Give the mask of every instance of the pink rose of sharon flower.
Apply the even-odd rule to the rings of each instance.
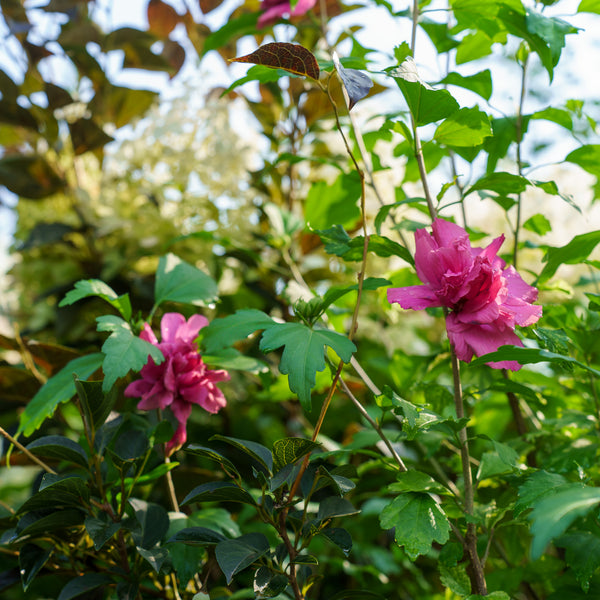
[[[440,219],[435,219],[432,225],[433,236],[424,229],[415,231],[416,250],[415,255],[416,272],[424,285],[388,289],[388,302],[400,304],[403,309],[421,310],[430,307],[448,307],[449,311],[445,322],[449,340],[459,359],[469,362],[474,355],[479,356],[495,351],[502,345],[524,345],[515,333],[515,325],[527,326],[537,322],[542,313],[542,307],[531,304],[537,299],[537,290],[526,283],[512,266],[507,266],[497,253],[504,240],[503,235],[493,241],[485,248],[472,248],[466,231],[457,225]],[[521,367],[515,360],[489,363],[491,367],[517,370]]]
[[[260,17],[258,21],[258,27],[260,28],[273,23],[288,13],[291,17],[302,16],[315,6],[317,0],[298,0],[293,10],[291,10],[289,0],[263,0],[261,7],[264,12]]]
[[[161,320],[161,328],[162,342],[158,341],[150,326],[146,323],[139,337],[158,347],[166,359],[157,365],[151,357],[140,373],[142,378],[129,384],[125,390],[125,395],[131,397],[142,397],[137,408],[145,410],[170,408],[179,424],[172,439],[168,443],[166,449],[168,456],[184,444],[187,438],[186,423],[192,411],[192,404],[197,404],[212,414],[227,404],[224,395],[216,386],[217,382],[228,380],[230,375],[224,370],[211,370],[205,365],[194,342],[201,328],[208,324],[207,318],[196,314],[186,321],[185,317],[178,313],[166,313]]]

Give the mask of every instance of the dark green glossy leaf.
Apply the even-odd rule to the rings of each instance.
[[[132,313],[132,309],[128,294],[118,295],[112,288],[102,281],[97,279],[91,279],[89,280],[81,280],[75,283],[74,289],[69,291],[61,301],[59,307],[70,305],[83,298],[96,296],[102,298],[119,311],[125,320],[130,320]]]
[[[325,537],[341,549],[344,555],[348,556],[352,548],[352,539],[347,530],[340,528],[326,528],[319,533]]]
[[[102,391],[103,381],[84,381],[75,377],[75,385],[78,396],[89,426],[95,431],[105,422],[111,411],[117,398],[118,390],[113,388],[106,394]]]
[[[19,509],[18,513],[21,514],[26,512],[46,509],[49,507],[57,508],[62,507],[78,507],[84,510],[83,503],[89,502],[90,491],[85,481],[78,477],[70,477],[60,480],[40,490],[25,502]]]
[[[135,516],[141,529],[132,531],[132,535],[136,545],[140,546],[145,549],[150,549],[166,535],[169,525],[169,517],[166,510],[160,505],[146,502],[132,497],[129,501],[135,512]]]
[[[408,492],[397,497],[383,509],[380,515],[380,522],[383,529],[395,528],[395,539],[398,545],[403,547],[411,559],[415,560],[419,555],[428,553],[433,542],[443,544],[447,542],[449,538],[450,523],[441,508],[429,494]]]
[[[189,492],[180,504],[185,505],[194,502],[237,502],[256,506],[256,502],[250,494],[233,483],[229,482],[209,482],[198,486]]]
[[[220,542],[226,539],[224,535],[217,531],[212,530],[205,527],[187,527],[177,532],[177,533],[167,540],[167,543],[182,543],[197,546],[215,545]]]
[[[284,591],[288,584],[288,581],[286,576],[280,573],[275,572],[266,567],[260,567],[256,572],[254,578],[254,583],[253,587],[257,598],[272,598],[277,596]]]
[[[234,540],[225,540],[216,545],[215,554],[217,561],[227,580],[230,585],[234,575],[251,565],[269,550],[269,543],[267,539],[263,534],[257,533],[250,533],[242,536]]]
[[[285,466],[292,464],[307,454],[320,447],[320,444],[304,438],[284,438],[274,442],[273,447],[274,469],[278,471]]]
[[[19,522],[17,529],[17,533],[19,537],[28,536],[35,537],[41,535],[46,536],[48,532],[58,530],[63,530],[82,525],[84,521],[84,514],[80,509],[70,508],[65,510],[59,510],[46,515],[33,512],[26,514]]]
[[[201,456],[204,456],[219,463],[222,467],[230,476],[239,478],[240,476],[238,470],[232,462],[221,454],[210,448],[195,444],[192,444],[185,447],[185,451],[189,453]]]
[[[69,600],[73,599],[98,588],[109,584],[113,581],[111,577],[107,575],[99,573],[85,573],[68,582],[62,590],[57,600]]]
[[[28,543],[19,548],[19,564],[23,589],[26,591],[46,562],[52,553],[53,548],[44,549],[34,544]]]
[[[139,371],[148,361],[149,355],[157,365],[164,360],[164,356],[158,347],[134,335],[129,323],[114,315],[106,315],[96,318],[98,331],[110,331],[111,333],[102,346],[102,351],[104,355],[102,366],[105,377],[103,383],[102,390],[107,393],[119,377],[123,377],[132,370]]]
[[[270,352],[284,346],[279,368],[281,374],[289,374],[289,385],[291,390],[297,394],[304,410],[311,411],[311,390],[316,381],[316,372],[325,369],[325,350],[327,346],[331,347],[344,362],[349,362],[352,354],[356,349],[355,345],[345,336],[334,331],[317,329],[312,329],[301,323],[285,323],[273,325],[264,331],[260,344],[261,351]]]
[[[333,518],[358,514],[361,511],[357,509],[345,498],[341,498],[337,496],[330,496],[320,502],[317,515],[317,519],[324,520]]]
[[[234,447],[243,452],[261,464],[267,471],[271,472],[273,468],[273,457],[271,451],[261,444],[248,440],[244,440],[227,436],[223,436],[218,434],[211,437],[211,441],[216,440],[226,443]]]
[[[155,290],[155,306],[167,301],[186,303],[198,306],[206,306],[217,299],[218,293],[216,282],[207,274],[183,261],[172,253],[160,258],[156,275]]]
[[[121,528],[120,522],[114,522],[106,513],[102,512],[97,517],[87,516],[85,519],[85,527],[87,532],[93,541],[94,547],[97,551],[101,549],[104,544]]]
[[[145,549],[141,547],[137,546],[136,549],[139,554],[150,564],[155,572],[158,573],[167,558],[169,554],[167,549],[160,547],[149,549]]]
[[[27,445],[27,449],[33,454],[45,457],[68,461],[87,468],[88,464],[88,458],[84,449],[77,443],[63,436],[53,435],[39,438]]]

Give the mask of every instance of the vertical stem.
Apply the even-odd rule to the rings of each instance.
[[[467,430],[466,426],[458,431],[460,446],[461,458],[464,486],[464,506],[467,519],[467,530],[465,538],[465,548],[468,554],[470,563],[469,575],[471,582],[472,594],[487,595],[487,587],[482,564],[477,551],[477,539],[476,526],[472,519],[474,512],[474,491],[470,460]],[[455,406],[458,419],[464,418],[465,414],[461,383],[459,362],[453,347],[451,351]]]
[[[518,175],[522,176],[522,159],[521,150],[523,134],[523,109],[526,90],[527,60],[526,58],[522,65],[521,88],[518,108],[516,122],[516,158]],[[517,269],[519,239],[521,223],[522,199],[522,195],[519,193],[517,201],[517,214],[514,235],[513,266]]]

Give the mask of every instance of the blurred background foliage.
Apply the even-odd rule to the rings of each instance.
[[[260,3],[148,1],[144,25],[109,28],[110,14],[121,9],[116,1],[52,0],[46,3],[2,0],[3,52],[10,66],[0,72],[0,185],[4,186],[0,201],[16,215],[0,359],[0,424],[14,433],[20,412],[43,382],[75,356],[97,350],[101,343],[94,320],[106,307],[95,298],[59,309],[58,303],[78,279],[100,278],[120,294],[128,292],[141,321],[152,306],[153,277],[160,257],[169,251],[210,274],[218,282],[220,302],[202,311],[210,320],[242,308],[257,308],[285,320],[294,319],[294,302],[335,285],[356,283],[357,263],[326,253],[317,231],[340,225],[352,234],[358,231],[360,184],[350,167],[325,95],[303,79],[253,71],[245,87],[207,89],[202,68],[218,54],[220,69],[247,48],[271,39],[272,27],[257,30]],[[520,371],[513,387],[489,369],[464,369],[464,386],[479,436],[473,443],[473,455],[489,470],[482,472],[480,519],[487,531],[498,529],[490,559],[490,590],[502,589],[518,598],[584,598],[579,580],[590,580],[590,597],[598,596],[598,550],[584,575],[562,550],[529,561],[526,520],[502,524],[519,483],[519,466],[494,463],[488,438],[508,444],[521,456],[570,477],[598,483],[598,415],[597,381],[577,376],[567,363]],[[491,113],[492,78],[479,65],[494,67],[494,101],[513,100],[510,114],[493,111],[493,136],[470,147],[425,143],[425,161],[449,214],[457,214],[470,184],[495,171],[522,172],[562,144],[585,146],[596,137],[597,104],[572,100],[548,109],[547,62],[558,61],[566,31],[559,32],[539,51],[546,64],[529,59],[514,28],[479,6],[455,0],[453,13],[426,13],[419,34],[452,68],[475,63],[470,82],[448,76],[441,86],[458,85],[470,103],[476,97]],[[333,460],[356,467],[359,482],[351,497],[362,510],[361,519],[344,523],[355,541],[350,559],[329,544],[317,552],[326,578],[314,584],[314,598],[330,599],[341,589],[368,588],[393,598],[459,598],[466,585],[454,549],[434,550],[414,563],[377,522],[393,472],[378,456],[382,444],[344,395],[336,392],[322,432],[326,450],[340,451]],[[386,236],[411,248],[412,231],[428,222],[406,118],[395,84],[380,74],[380,63],[397,64],[393,57],[379,55],[359,42],[360,25],[345,26],[325,43],[326,28],[358,7],[338,0],[326,0],[276,34],[312,49],[328,69],[329,46],[345,48],[346,65],[378,72],[372,95],[381,99],[363,119],[364,141],[351,136],[350,144],[368,166],[368,214]],[[451,411],[449,360],[440,313],[408,314],[389,309],[383,290],[368,293],[362,304],[357,341],[361,364],[380,389],[388,385],[409,400],[447,416]],[[311,413],[303,413],[270,354],[265,371],[235,372],[224,389],[229,405],[216,417],[193,411],[187,439],[203,444],[214,432],[271,445],[277,438],[309,434],[331,379],[328,371],[318,374]],[[521,267],[537,275],[551,235],[565,236],[561,223],[586,222],[569,203],[580,205],[590,223],[599,214],[590,188],[599,172],[592,156],[571,158],[578,170],[551,171],[559,189],[529,186],[531,201],[524,210],[525,234],[517,243]],[[586,255],[587,266],[545,285],[543,327],[565,335],[525,334],[551,350],[565,352],[598,369],[599,312],[583,310],[583,291],[598,293],[597,260]],[[413,444],[397,418],[379,408],[362,380],[349,372],[346,382],[398,446],[408,462],[434,474],[459,472],[457,452],[441,430],[424,430]],[[510,260],[517,189],[486,187],[466,211],[474,234],[507,231],[506,258]],[[39,471],[13,454],[14,468],[0,470],[0,518],[29,496]],[[369,255],[367,275],[389,278],[395,286],[417,284],[412,267],[384,252]],[[215,466],[189,457],[173,474],[181,496],[210,476]],[[82,434],[75,409],[67,403],[34,435]],[[48,575],[23,593],[17,586],[1,592],[5,599],[56,597],[62,585],[59,575]],[[180,86],[176,97],[126,84],[129,73],[162,73],[159,87]],[[326,313],[330,326],[342,332],[347,325],[356,298],[351,293]],[[530,112],[515,104],[516,93],[495,83],[508,72],[513,83],[528,75]],[[521,431],[506,400],[506,390],[526,394],[528,431]],[[379,10],[410,27],[409,3],[376,2]],[[242,530],[253,520],[248,510],[229,506],[232,528]],[[237,345],[244,354],[262,358],[255,336]],[[165,490],[159,484],[144,490],[149,500],[165,503]],[[552,124],[551,136],[527,136],[540,122]],[[3,573],[16,569],[15,556],[0,556]],[[119,398],[116,410],[134,413],[135,401]],[[525,31],[522,39],[533,48],[540,39]],[[225,585],[212,560],[211,581]],[[598,524],[591,515],[584,526],[598,534]],[[251,584],[249,576],[235,584],[241,591]],[[423,0],[420,9],[435,8],[437,3]],[[172,306],[190,315],[193,307]]]

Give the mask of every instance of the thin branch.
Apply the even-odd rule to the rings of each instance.
[[[20,450],[31,460],[37,464],[41,467],[47,472],[56,475],[58,473],[40,459],[33,454],[5,430],[0,426],[0,434],[8,440],[12,444]]]
[[[394,448],[392,444],[375,420],[371,418],[367,411],[353,394],[343,379],[340,378],[340,385],[344,391],[362,415],[376,431],[398,465],[400,472],[406,472],[408,470],[403,461]]]

